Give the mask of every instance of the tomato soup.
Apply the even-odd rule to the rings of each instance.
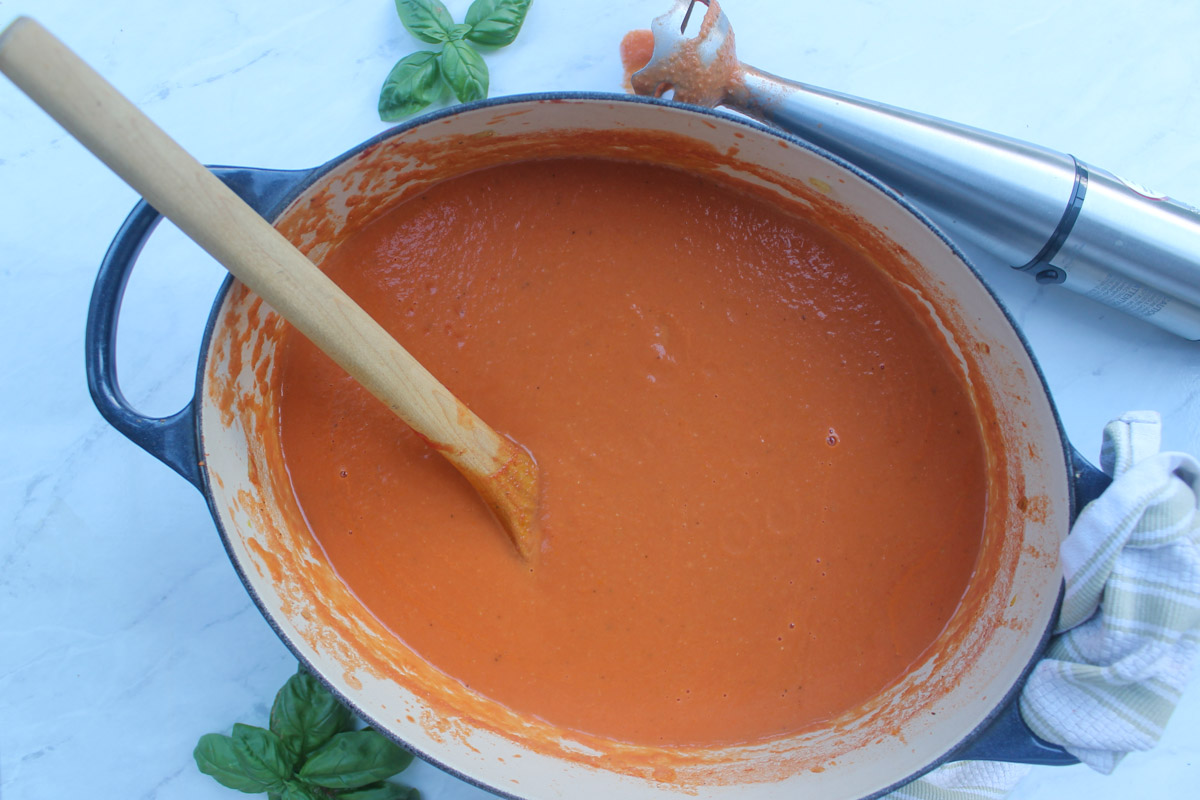
[[[896,681],[931,647],[960,602],[979,553],[987,496],[983,440],[969,394],[944,344],[891,280],[855,247],[792,212],[728,187],[666,168],[596,159],[555,159],[488,168],[438,184],[365,226],[324,260],[325,271],[475,412],[533,451],[542,473],[541,552],[523,562],[470,486],[444,459],[298,334],[288,333],[280,361],[280,428],[287,469],[305,519],[342,580],[379,620],[432,665],[483,696],[561,727],[637,744],[710,745],[760,741],[814,726],[854,710]]]

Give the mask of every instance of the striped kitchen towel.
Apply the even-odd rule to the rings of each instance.
[[[1127,752],[1154,747],[1179,699],[1200,645],[1200,463],[1188,454],[1159,452],[1161,421],[1156,412],[1131,412],[1106,425],[1100,465],[1114,478],[1112,485],[1080,514],[1061,550],[1066,588],[1057,631],[1042,661],[1035,667],[1019,699],[1023,718],[1038,736],[1062,746],[1082,762],[1107,775]],[[994,800],[1007,794],[1029,767],[975,761],[948,764],[889,795],[887,800]]]

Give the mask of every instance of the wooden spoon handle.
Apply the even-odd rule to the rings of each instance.
[[[0,36],[0,69],[69,132],[152,205],[258,295],[435,447],[464,474],[500,519],[522,555],[531,556],[536,544],[537,472],[530,454],[511,440],[501,436],[467,408],[301,252],[75,54],[31,18],[18,18]]]

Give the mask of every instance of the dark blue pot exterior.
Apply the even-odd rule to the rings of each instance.
[[[208,495],[199,439],[197,411],[194,399],[178,412],[166,417],[148,417],[133,409],[120,390],[115,361],[117,324],[124,291],[138,255],[161,218],[156,210],[143,201],[136,205],[114,238],[100,266],[90,303],[85,336],[86,366],[89,389],[98,411],[120,432]],[[1020,691],[1036,659],[991,716],[941,761],[988,760],[1047,765],[1078,764],[1077,759],[1058,746],[1042,740],[1032,733],[1021,717],[1018,706]],[[292,200],[326,171],[377,141],[404,132],[404,125],[371,140],[315,169],[291,171],[233,167],[211,167],[212,171],[267,220],[274,220]],[[1066,439],[1060,422],[1059,428],[1070,473],[1072,523],[1080,510],[1104,491],[1111,479],[1087,461]],[[537,95],[486,101],[476,105],[502,105],[509,102],[544,98],[601,99],[607,102],[661,102],[623,96],[570,93],[558,95]],[[816,151],[854,170],[850,165],[803,142],[752,122],[741,123]],[[228,280],[218,295],[205,337],[207,343],[215,315],[229,286]],[[198,392],[207,351],[202,350],[197,379]],[[1051,637],[1052,626],[1043,632],[1040,654]],[[428,122],[429,114],[414,124]],[[455,113],[454,108],[434,116]],[[714,113],[703,109],[694,109],[700,113]]]

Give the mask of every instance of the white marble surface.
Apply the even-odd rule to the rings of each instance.
[[[187,483],[112,430],[91,406],[83,373],[83,326],[96,265],[136,197],[5,80],[0,80],[0,758],[0,796],[8,800],[74,797],[219,798],[235,796],[196,771],[190,753],[199,735],[242,721],[263,723],[271,697],[296,664],[253,606],[225,556],[202,498]],[[1200,204],[1200,6],[1193,0],[981,0],[850,0],[840,3],[726,0],[743,60],[778,74],[989,128],[1055,147],[1195,204]],[[394,61],[417,46],[400,25],[389,0],[109,0],[0,0],[0,25],[23,13],[38,17],[204,162],[289,168],[317,165],[384,129],[374,113],[378,87]],[[1103,423],[1127,409],[1150,408],[1164,413],[1166,447],[1200,453],[1200,347],[994,264],[983,266],[1031,341],[1072,441],[1094,459]],[[222,272],[177,233],[164,229],[153,239],[132,279],[121,319],[119,354],[124,390],[142,411],[164,415],[183,405],[191,390],[199,337]],[[518,43],[488,57],[494,95],[543,90],[620,90],[617,46],[625,30],[647,26],[668,0],[537,1]],[[1193,797],[1200,782],[1200,688],[1192,685],[1158,749],[1129,757],[1111,777],[1080,768],[1036,768],[1014,794],[1022,800]],[[485,794],[421,764],[408,775],[428,798],[483,798]],[[468,0],[449,0],[459,16]]]

